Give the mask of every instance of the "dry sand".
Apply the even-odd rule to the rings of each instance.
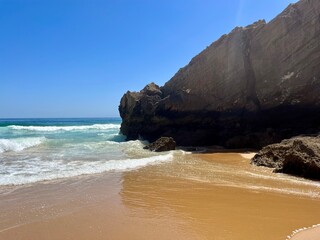
[[[0,240],[51,240],[72,239],[76,240],[101,239],[116,240],[135,239],[140,240],[147,239],[164,240],[168,239],[249,240],[284,240],[295,229],[320,223],[320,187],[319,183],[274,173],[269,169],[255,167],[249,164],[249,160],[235,153],[185,155],[171,162],[122,173],[108,173],[20,187],[8,187],[0,189]],[[294,235],[296,240],[317,240],[319,235],[318,228]]]
[[[248,159],[252,159],[256,154],[257,153],[253,153],[249,152],[250,153],[240,153],[241,157]]]
[[[318,223],[316,226],[308,227],[310,228],[305,227],[300,229],[295,230],[292,234],[287,237],[287,240],[320,240],[320,227]]]

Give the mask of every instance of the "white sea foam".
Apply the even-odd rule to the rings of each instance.
[[[12,151],[14,152],[18,152],[31,147],[36,146],[44,142],[47,139],[44,137],[34,137],[32,138],[25,138],[5,139],[0,139],[0,153]]]
[[[8,126],[8,128],[16,130],[20,130],[39,131],[45,132],[64,131],[74,131],[93,130],[103,130],[114,129],[118,129],[120,128],[120,124],[95,124],[91,125],[71,126],[26,126],[12,125]]]
[[[44,161],[40,159],[33,159],[28,162],[20,172],[16,167],[7,170],[7,177],[3,178],[0,178],[0,185],[18,185],[32,183],[41,181],[58,179],[83,175],[100,173],[108,171],[125,171],[140,168],[152,164],[157,164],[173,160],[173,153],[171,152],[167,154],[137,159],[109,160],[105,160],[85,162],[81,161],[72,161],[68,163],[61,161]]]

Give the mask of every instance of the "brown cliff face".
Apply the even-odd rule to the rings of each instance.
[[[149,84],[140,92],[127,92],[122,98],[119,108],[120,114],[123,120],[121,130],[129,139],[144,138],[152,141],[161,136],[169,136],[174,138],[179,145],[204,145],[217,144],[229,147],[260,147],[273,142],[302,133],[311,133],[319,131],[320,124],[320,0],[302,0],[297,3],[289,6],[271,22],[267,23],[260,21],[243,28],[237,27],[229,34],[223,36],[202,52],[191,60],[187,66],[179,70],[174,77],[161,88],[154,84]]]

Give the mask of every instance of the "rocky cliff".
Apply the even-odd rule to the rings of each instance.
[[[302,133],[313,133],[319,131],[320,124],[320,0],[302,0],[297,3],[289,5],[282,13],[268,23],[262,20],[246,27],[236,27],[229,35],[224,35],[191,60],[189,64],[177,72],[174,77],[161,88],[152,82],[139,92],[128,92],[122,97],[119,109],[122,120],[121,131],[129,139],[143,138],[151,141],[161,136],[169,136],[174,138],[178,145],[206,145],[217,144],[232,148],[247,147],[260,147]]]

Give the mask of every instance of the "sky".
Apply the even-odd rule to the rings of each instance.
[[[269,21],[281,12],[289,4],[297,0],[136,0],[0,0],[0,118],[61,117],[119,117],[118,106],[123,94],[127,91],[138,91],[151,82],[162,85],[195,56],[222,35],[227,33],[237,26],[246,26],[260,19]]]

